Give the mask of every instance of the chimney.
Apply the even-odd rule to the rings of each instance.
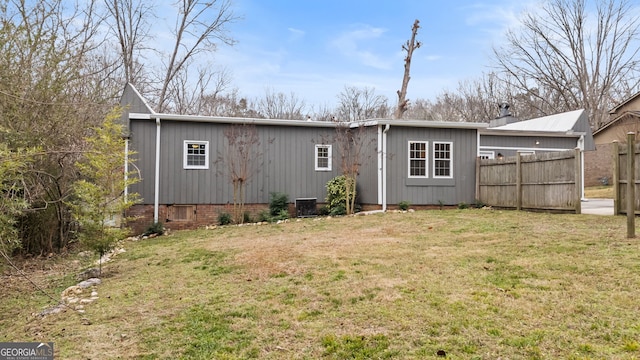
[[[499,114],[498,118],[502,118],[504,117],[511,116],[511,114],[509,110],[510,106],[508,103],[504,102],[498,105],[499,109]]]
[[[509,110],[510,106],[507,102],[503,102],[498,104],[499,112],[499,116],[489,122],[489,128],[501,126],[513,123],[519,121],[515,116],[514,118]]]

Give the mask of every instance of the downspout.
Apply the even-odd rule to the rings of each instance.
[[[387,207],[387,181],[386,183],[387,175],[387,133],[390,129],[390,125],[386,124],[384,129],[382,133],[382,212],[386,211]]]
[[[581,172],[581,195],[580,197],[582,201],[585,201],[584,192],[585,177],[584,158],[584,141],[585,143],[584,135],[581,135],[578,141],[578,145],[580,150]]]
[[[383,158],[382,151],[382,127],[380,124],[377,128],[377,174],[377,204],[380,205],[382,204],[382,169],[383,165],[382,158]]]
[[[128,201],[128,164],[129,142],[129,137],[124,137],[124,155],[123,174],[124,180],[123,199],[125,205]],[[127,210],[122,210],[120,215],[121,215],[119,226],[121,227],[125,225],[125,221],[127,214]]]
[[[154,223],[159,223],[159,198],[160,176],[160,151],[161,125],[160,118],[156,118],[156,142],[155,173],[154,196]]]
[[[124,202],[126,203],[128,199],[128,185],[127,187],[128,179],[128,164],[129,142],[129,138],[125,136],[124,141],[124,173]]]

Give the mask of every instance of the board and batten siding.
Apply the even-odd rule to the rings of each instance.
[[[396,204],[402,201],[409,201],[415,205],[437,205],[441,203],[445,205],[454,205],[462,202],[471,203],[475,200],[475,160],[477,152],[477,129],[436,128],[422,128],[395,126],[391,126],[387,134],[387,203]],[[428,141],[427,159],[428,163],[428,178],[424,179],[408,178],[408,141]],[[433,141],[440,142],[451,142],[453,155],[452,167],[453,179],[437,179],[433,177]]]
[[[268,203],[271,192],[287,193],[291,202],[298,198],[317,198],[319,202],[324,202],[327,181],[339,174],[339,149],[334,142],[335,128],[309,127],[256,125],[260,143],[257,149],[252,165],[254,169],[245,189],[245,203]],[[233,188],[225,158],[228,149],[224,131],[231,125],[222,123],[202,122],[186,122],[163,120],[161,124],[160,179],[159,204],[220,204],[233,203]],[[154,120],[132,120],[131,129],[131,148],[138,153],[138,162],[143,181],[130,189],[141,194],[144,204],[154,204],[155,147],[156,125]],[[209,141],[209,169],[183,169],[184,140]],[[332,144],[332,171],[315,171],[315,144]]]
[[[155,159],[156,133],[156,126],[154,121],[148,120],[131,120],[129,129],[130,139],[129,149],[133,153],[131,156],[135,161],[129,165],[130,170],[139,175],[141,181],[130,186],[129,191],[140,195],[142,204],[154,204]]]
[[[377,204],[379,200],[378,197],[378,151],[377,147],[378,135],[378,126],[363,127],[365,128],[352,129],[352,131],[360,132],[362,139],[361,143],[362,147],[360,157],[360,163],[357,181],[357,202],[361,204]],[[340,166],[340,159],[338,159],[337,166]]]

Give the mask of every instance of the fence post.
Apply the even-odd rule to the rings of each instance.
[[[612,178],[613,185],[614,203],[614,215],[618,215],[621,214],[620,193],[620,180],[619,157],[619,143],[616,139],[612,143],[612,167],[613,171]]]
[[[522,182],[521,159],[521,154],[519,151],[516,155],[516,206],[517,210],[521,210],[522,208]]]
[[[575,183],[575,195],[574,199],[575,203],[575,214],[581,214],[582,189],[582,169],[581,152],[580,148],[576,147],[574,154],[575,158],[574,159],[574,165],[575,171],[574,169]]]
[[[627,238],[635,238],[635,140],[635,133],[629,132],[627,135],[627,160],[626,164],[627,180],[626,202],[627,216]]]
[[[476,158],[476,165],[475,163],[476,170],[475,168],[476,172],[475,195],[475,199],[478,201],[482,201],[480,194],[480,178],[481,180],[480,173],[480,162],[481,158],[479,156],[477,157]]]

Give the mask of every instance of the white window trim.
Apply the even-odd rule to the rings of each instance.
[[[454,157],[453,142],[439,141],[433,141],[432,144],[433,147],[432,152],[432,160],[433,178],[444,179],[453,179],[453,161]],[[435,148],[437,144],[449,144],[449,154],[450,156],[448,160],[449,162],[449,175],[445,176],[440,175],[436,175],[436,168],[435,164],[436,160],[444,160],[442,159],[436,159],[435,155],[436,153]]]
[[[315,145],[314,156],[315,170],[318,171],[331,171],[332,169],[332,145],[326,144],[317,144]],[[325,148],[327,149],[327,153],[328,159],[327,167],[320,167],[318,163],[318,150],[321,148]]]
[[[429,177],[429,160],[428,162],[429,156],[429,141],[408,141],[407,150],[408,150],[407,155],[407,174],[409,178],[418,178],[423,179]],[[411,175],[411,145],[417,143],[425,144],[425,156],[424,160],[425,164],[425,176]]]
[[[531,155],[535,155],[535,151],[533,150],[517,150],[517,154],[518,153],[522,156]]]
[[[482,159],[483,156],[487,158],[488,159],[495,159],[495,151],[481,151],[483,150],[479,151],[479,155]]]
[[[210,153],[209,141],[189,140],[184,140],[183,145],[183,169],[209,169],[209,151]],[[188,154],[187,149],[189,144],[205,144],[205,165],[188,165]]]

